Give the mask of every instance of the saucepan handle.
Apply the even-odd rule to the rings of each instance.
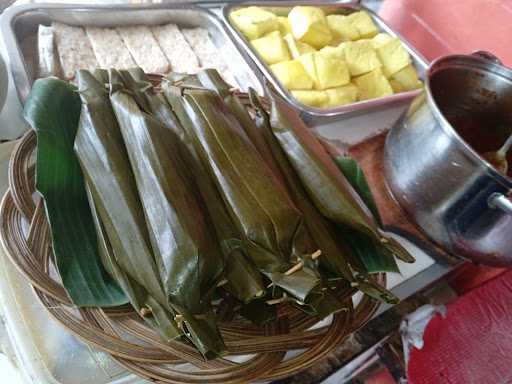
[[[494,193],[489,196],[488,203],[489,207],[490,207],[494,209],[499,209],[504,212],[510,215],[512,215],[512,202],[506,195],[499,193]]]
[[[496,64],[504,66],[501,60],[493,54],[487,51],[482,50],[478,50],[471,53],[474,56],[480,57],[484,59],[492,62]]]

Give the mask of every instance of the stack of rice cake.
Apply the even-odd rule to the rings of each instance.
[[[39,54],[41,63],[50,62],[56,58],[61,70],[55,69],[53,75],[60,75],[67,80],[73,80],[78,69],[114,68],[119,69],[125,69],[139,66],[147,73],[164,74],[171,72],[196,73],[203,68],[216,68],[230,84],[236,85],[234,78],[228,68],[227,64],[219,54],[207,30],[202,28],[185,29],[181,30],[174,24],[168,24],[151,27],[145,26],[136,26],[117,28],[85,28],[54,22],[51,27],[41,25],[39,32]],[[40,76],[48,76],[48,65],[40,69]],[[48,49],[48,41],[53,41],[53,51]],[[53,32],[53,38],[49,37]]]

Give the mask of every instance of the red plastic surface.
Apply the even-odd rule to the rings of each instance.
[[[432,60],[439,56],[454,53],[469,53],[475,50],[487,50],[495,54],[508,66],[512,66],[512,46],[511,42],[512,30],[512,0],[385,0],[379,13],[381,17],[415,46],[428,60]]]
[[[512,271],[509,271],[473,290],[449,305],[446,320],[437,315],[430,322],[424,335],[425,344],[423,350],[412,350],[408,371],[410,384],[487,384],[512,383]]]

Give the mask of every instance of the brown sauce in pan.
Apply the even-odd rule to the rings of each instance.
[[[512,132],[512,116],[505,117],[498,113],[494,114],[486,113],[484,114],[447,117],[449,122],[463,140],[474,150],[480,154],[499,150]],[[512,149],[507,154],[507,160],[509,165],[508,176],[512,178]]]

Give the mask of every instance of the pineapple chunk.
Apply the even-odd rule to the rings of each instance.
[[[295,6],[290,12],[288,16],[293,35],[296,39],[308,44],[316,48],[321,48],[329,43],[332,38],[331,32],[327,24],[326,18],[323,10],[317,7],[307,6]]]
[[[305,43],[295,40],[293,36],[290,34],[284,35],[284,39],[287,44],[290,53],[292,58],[296,59],[302,55],[308,53],[314,52],[317,50],[311,46]]]
[[[290,55],[286,44],[281,35],[279,31],[274,31],[261,38],[253,40],[251,42],[253,46],[267,64],[273,64],[278,63],[284,61],[290,60]]]
[[[276,15],[259,7],[251,6],[250,7],[238,9],[230,14],[230,18],[233,24],[250,40],[256,39],[265,34],[279,29],[279,23]]]
[[[410,64],[406,66],[406,67],[392,75],[390,79],[391,85],[395,93],[417,89],[422,87],[422,83],[418,78],[417,73],[414,67]]]
[[[344,43],[344,49],[345,59],[352,76],[357,76],[374,70],[381,67],[382,65],[370,41],[357,41],[355,42],[348,42]]]
[[[288,61],[282,62],[269,66],[274,74],[286,89],[291,90],[308,90],[313,88],[313,81],[306,71],[301,63],[297,60],[292,60]]]
[[[323,55],[325,55],[340,60],[345,60],[344,50],[343,47],[335,47],[327,46],[318,51]]]
[[[376,49],[381,46],[384,45],[394,39],[393,38],[391,35],[390,35],[386,33],[379,33],[371,39],[373,47]]]
[[[324,105],[326,107],[334,107],[348,104],[353,103],[357,101],[358,92],[358,88],[354,84],[350,83],[343,86],[330,89],[325,91],[327,95],[327,100]]]
[[[383,71],[387,78],[409,65],[411,61],[409,54],[402,44],[400,40],[395,37],[386,43],[380,46],[376,49],[378,56],[383,65]]]
[[[287,17],[279,16],[278,18],[277,16],[278,28],[279,30],[284,37],[287,34],[291,33],[291,26]]]
[[[350,83],[350,76],[348,68],[345,62],[328,54],[316,53],[314,55],[317,78],[318,78],[318,89],[326,89],[341,86]]]
[[[355,78],[354,81],[359,91],[359,100],[364,100],[371,99],[379,97],[386,96],[393,94],[393,90],[389,82],[384,75],[380,69],[375,69],[369,73]]]
[[[324,107],[328,100],[328,97],[326,91],[310,90],[292,90],[291,92],[292,96],[296,99],[301,103],[308,106],[315,107],[319,108]]]
[[[352,26],[350,19],[343,15],[333,15],[327,15],[327,22],[330,29],[332,33],[333,39],[337,44],[344,41],[352,41],[360,39],[360,34],[356,28]]]
[[[300,62],[302,63],[306,71],[313,80],[315,89],[320,90],[344,85],[350,82],[350,75],[347,67],[344,61],[342,61],[328,53],[316,52],[306,54],[299,57]]]
[[[377,27],[368,13],[364,11],[360,11],[351,14],[347,16],[352,26],[358,31],[361,38],[370,38],[374,36],[379,32]]]

